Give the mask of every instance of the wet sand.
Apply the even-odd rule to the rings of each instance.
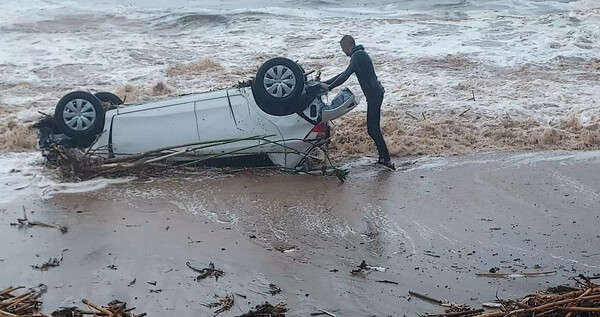
[[[341,184],[334,178],[272,174],[241,173],[214,177],[183,177],[117,184],[91,193],[59,194],[49,199],[21,198],[0,207],[0,286],[46,284],[49,290],[44,297],[44,311],[49,313],[59,306],[68,306],[85,298],[103,304],[114,298],[123,300],[152,316],[209,316],[213,310],[201,305],[214,301],[213,296],[233,292],[245,295],[246,299],[237,296],[234,308],[221,316],[235,316],[266,300],[272,303],[285,301],[290,309],[289,316],[307,316],[322,309],[344,316],[413,316],[428,312],[442,312],[441,308],[409,296],[409,290],[478,308],[482,302],[494,301],[497,292],[500,298],[519,297],[550,286],[566,283],[569,276],[600,273],[600,213],[600,151],[590,152],[546,152],[507,154],[483,154],[452,158],[422,158],[394,173],[358,161],[349,165],[350,174],[346,184]],[[65,235],[54,229],[38,228],[19,229],[8,225],[22,215],[21,205],[25,206],[31,219],[70,226]],[[503,273],[557,270],[557,274],[548,277],[497,279],[474,276],[498,266]],[[201,268],[212,262],[226,272],[222,278],[194,281],[197,274],[185,266],[186,260]],[[62,249],[68,249],[60,266],[41,273],[29,267],[57,256]],[[349,273],[364,259],[370,265],[386,267],[385,273],[376,271],[354,276]],[[283,289],[281,294],[268,294],[270,282]],[[380,280],[396,281],[399,285],[379,283]]]

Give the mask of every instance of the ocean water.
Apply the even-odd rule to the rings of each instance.
[[[579,143],[557,142],[554,148],[595,148],[600,146],[600,107],[600,3],[596,0],[561,1],[519,0],[338,1],[328,0],[294,1],[246,1],[136,0],[132,1],[52,0],[1,0],[0,6],[0,150],[7,152],[34,149],[35,134],[22,127],[40,117],[39,111],[50,113],[61,95],[76,89],[107,90],[133,101],[161,98],[186,93],[224,88],[251,77],[259,66],[270,57],[283,56],[299,61],[307,70],[322,70],[324,78],[344,70],[347,60],[339,48],[338,41],[343,34],[352,34],[371,54],[378,74],[387,92],[383,107],[389,142],[396,148],[409,148],[403,134],[428,138],[453,138],[465,148],[470,141],[462,136],[483,139],[477,147],[485,147],[486,129],[501,127],[533,132],[531,139],[508,147],[535,148],[549,127],[561,133],[572,133]],[[347,128],[350,119],[361,118],[367,104],[363,103],[346,118],[339,119],[340,137],[360,132]],[[364,145],[347,152],[369,154],[373,145],[366,139]],[[418,150],[426,154],[441,153],[438,145]],[[428,134],[431,125],[446,128],[444,133]],[[356,79],[351,79],[346,85],[361,95]],[[416,154],[398,149],[395,154]],[[154,87],[161,82],[166,88]],[[421,144],[428,140],[412,140]],[[582,137],[576,131],[588,133]]]

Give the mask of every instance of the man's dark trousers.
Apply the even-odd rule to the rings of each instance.
[[[367,121],[368,133],[375,143],[379,153],[379,157],[385,161],[390,161],[390,157],[387,146],[381,132],[380,123],[380,117],[381,107],[384,95],[383,94],[379,94],[374,96],[367,96]]]

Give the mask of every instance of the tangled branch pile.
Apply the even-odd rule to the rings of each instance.
[[[284,140],[274,141],[268,140],[270,136],[256,136],[245,138],[223,140],[183,145],[159,149],[143,153],[131,155],[107,155],[106,150],[84,150],[76,148],[68,148],[58,145],[53,145],[44,152],[50,166],[56,168],[62,179],[72,181],[88,180],[97,177],[119,177],[128,176],[147,177],[168,175],[174,172],[193,172],[198,171],[198,167],[207,162],[227,157],[232,157],[241,152],[270,143],[280,145],[285,153],[293,153],[302,155],[307,158],[320,160],[309,153],[304,153],[286,146]],[[198,150],[244,141],[254,141],[253,145],[226,152],[220,152],[213,154],[199,154]],[[342,182],[346,180],[347,171],[334,167],[324,149],[323,151],[331,168],[327,169],[325,164],[321,172],[325,175],[334,175]],[[175,159],[185,157],[185,160]],[[295,172],[299,171],[289,170]]]
[[[0,316],[15,317],[21,316],[40,317],[46,316],[39,313],[42,303],[39,299],[45,290],[45,287],[42,287],[38,290],[31,290],[18,296],[13,294],[15,291],[25,288],[22,286],[17,287],[9,287],[1,291],[0,292]]]
[[[38,288],[29,290],[29,291],[19,295],[14,294],[14,292],[23,289],[23,286],[15,287],[8,287],[0,292],[0,317],[51,317],[40,312],[42,304],[41,297],[46,290],[46,286],[42,284]],[[114,300],[107,304],[106,307],[95,304],[83,298],[82,303],[89,307],[89,312],[84,311],[76,307],[61,308],[55,311],[50,315],[53,317],[81,317],[87,315],[117,317],[145,317],[146,313],[136,315],[131,312],[136,308],[127,308],[127,303],[118,300]]]
[[[578,282],[582,288],[581,289],[558,293],[529,295],[525,297],[520,301],[501,301],[502,311],[481,315],[476,317],[545,317],[565,317],[588,316],[600,316],[600,286],[591,282],[590,279],[580,275]]]

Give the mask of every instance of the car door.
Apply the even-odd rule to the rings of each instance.
[[[188,96],[151,103],[132,106],[119,109],[117,114],[112,119],[109,141],[115,154],[128,154],[141,153],[158,149],[175,147],[198,143],[199,141],[194,112],[194,99]]]
[[[340,117],[347,113],[356,107],[359,103],[355,95],[347,87],[340,92],[336,96],[332,101],[330,105],[325,107],[321,108],[322,115],[321,116],[321,121],[326,122]]]
[[[200,142],[205,142],[222,141],[227,143],[202,149],[202,151],[208,154],[214,154],[218,153],[238,155],[247,154],[253,154],[268,151],[269,144],[256,138],[263,136],[271,136],[270,138],[282,139],[278,131],[274,124],[259,116],[254,109],[251,109],[246,95],[242,94],[240,90],[236,89],[231,89],[222,91],[219,97],[214,99],[197,100],[194,107],[197,120],[198,131]],[[251,140],[239,140],[246,138],[255,138]]]

